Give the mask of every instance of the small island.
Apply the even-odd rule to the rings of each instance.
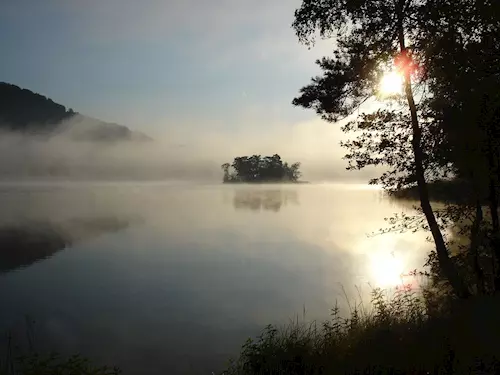
[[[226,163],[222,164],[221,167],[224,173],[223,180],[224,183],[304,183],[298,179],[301,177],[300,167],[300,163],[296,162],[290,165],[282,160],[279,154],[275,154],[271,156],[262,157],[261,155],[245,156],[235,157],[232,164]]]

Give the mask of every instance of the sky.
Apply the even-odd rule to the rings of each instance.
[[[291,101],[319,70],[315,64],[316,59],[332,52],[332,41],[322,41],[310,50],[299,43],[291,26],[294,10],[300,6],[300,0],[6,0],[0,0],[0,81],[6,81],[42,94],[76,111],[105,121],[119,123],[151,135],[182,139],[198,136],[198,142],[220,139],[219,145],[251,139],[258,144],[262,138],[271,137],[276,145],[283,139],[294,149],[298,155],[313,154],[327,163],[339,161],[343,153],[338,145],[340,138],[339,126],[322,122],[314,112],[292,106]]]

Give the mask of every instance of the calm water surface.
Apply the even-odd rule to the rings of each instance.
[[[400,282],[402,272],[422,267],[429,247],[422,234],[394,234],[372,237],[366,235],[385,225],[383,218],[412,208],[387,200],[379,191],[359,185],[235,186],[154,183],[40,184],[2,184],[0,190],[0,329],[23,338],[26,314],[34,319],[35,343],[38,347],[55,349],[65,353],[82,353],[98,361],[119,365],[126,374],[207,374],[219,370],[229,356],[235,353],[248,336],[255,336],[267,323],[283,323],[306,310],[306,319],[325,319],[337,300],[344,304],[343,288],[350,299],[357,296],[356,286],[360,287],[363,299],[369,294],[369,286],[392,287]]]

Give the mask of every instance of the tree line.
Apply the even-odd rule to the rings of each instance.
[[[221,165],[223,172],[223,182],[227,183],[236,182],[250,183],[255,182],[281,182],[283,181],[294,182],[298,181],[301,175],[299,162],[293,163],[284,162],[278,154],[267,156],[256,155],[235,157],[231,164],[225,163]]]

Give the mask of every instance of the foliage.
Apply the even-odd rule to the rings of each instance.
[[[226,163],[221,166],[224,172],[223,182],[273,182],[284,181],[297,182],[301,175],[299,170],[300,163],[294,163],[290,165],[286,162],[283,162],[279,154],[274,154],[276,155],[263,157],[259,155],[236,157],[232,164]],[[230,171],[231,167],[234,172]]]
[[[75,115],[74,111],[54,102],[50,99],[26,89],[22,89],[14,85],[0,82],[0,126],[4,127],[7,126],[14,130],[26,130],[35,124],[50,128],[61,121]]]
[[[323,76],[313,78],[311,84],[301,89],[301,95],[293,100],[293,104],[307,108],[314,108],[324,119],[334,122],[343,116],[350,115],[367,99],[377,94],[376,87],[385,71],[397,69],[402,77],[406,107],[362,115],[361,127],[348,124],[343,130],[361,131],[361,135],[353,141],[344,144],[350,152],[347,157],[351,162],[349,167],[358,169],[373,165],[384,165],[390,169],[378,179],[371,181],[382,183],[385,187],[393,190],[414,185],[418,187],[420,205],[435,244],[440,266],[452,285],[457,295],[467,297],[470,293],[451,261],[443,234],[429,200],[427,185],[429,174],[438,175],[447,171],[447,165],[434,150],[438,149],[440,129],[433,126],[432,113],[428,113],[429,106],[418,106],[413,93],[415,81],[422,80],[422,71],[419,67],[422,57],[422,39],[425,15],[423,11],[428,1],[400,0],[385,1],[377,0],[348,0],[339,2],[332,0],[303,0],[302,5],[295,13],[295,21],[293,25],[299,39],[308,43],[318,30],[322,37],[335,36],[335,49],[332,58],[324,58],[318,62],[323,71]]]
[[[222,374],[229,375],[277,374],[447,374],[493,373],[499,369],[500,338],[496,315],[500,310],[500,301],[496,298],[475,299],[458,305],[451,301],[446,305],[436,306],[432,298],[415,294],[411,289],[403,287],[390,298],[380,289],[373,290],[370,310],[358,302],[352,309],[350,317],[345,318],[340,315],[338,307],[332,310],[332,318],[321,324],[293,321],[286,327],[268,326],[256,340],[249,339],[243,346],[240,356],[229,364],[229,368]]]
[[[399,0],[386,1],[374,0],[350,1],[339,2],[332,0],[304,0],[301,7],[296,11],[293,26],[300,40],[306,43],[313,43],[316,30],[323,37],[334,37],[333,57],[325,57],[316,62],[324,74],[313,78],[311,83],[300,90],[300,95],[293,100],[293,105],[314,109],[325,120],[333,122],[351,114],[370,98],[378,96],[377,87],[384,72],[397,68],[403,73],[408,72],[417,85],[427,79],[429,74],[425,67],[427,48],[424,39],[428,36],[426,24],[429,1]],[[412,141],[416,136],[412,117],[400,96],[383,99],[392,105],[370,113],[363,113],[341,129],[345,132],[353,134],[355,138],[342,144],[347,150],[348,169],[360,169],[372,166],[383,166],[387,172],[370,182],[382,185],[392,191],[417,185],[416,166]],[[418,118],[419,146],[423,154],[422,161],[426,181],[448,176],[453,170],[451,163],[444,155],[449,144],[445,142],[443,129],[438,126],[433,109],[427,101],[422,100],[416,108]],[[400,49],[403,37],[405,50]]]
[[[388,192],[396,192],[416,186],[416,180],[411,141],[412,136],[410,116],[400,111],[381,109],[371,113],[363,113],[355,120],[349,122],[341,128],[344,132],[356,134],[356,138],[341,142],[341,146],[345,148],[347,152],[344,158],[348,163],[347,170],[358,170],[368,167],[384,166],[384,172],[378,177],[370,180],[370,184],[382,185]],[[444,140],[435,124],[425,111],[420,111],[422,134],[421,146],[424,152],[423,165],[427,181],[435,181],[448,176],[452,173],[452,165],[438,153]]]
[[[376,87],[384,71],[395,65],[403,74],[407,109],[397,97],[389,108],[362,115],[342,128],[357,137],[342,144],[347,150],[348,169],[360,169],[370,166],[384,166],[387,172],[370,182],[380,184],[396,195],[415,188],[421,206],[414,215],[396,215],[388,220],[389,227],[381,232],[429,229],[437,247],[428,260],[433,289],[424,291],[424,298],[407,289],[399,290],[391,301],[385,300],[379,290],[374,291],[370,312],[356,304],[348,319],[341,318],[336,308],[331,320],[321,325],[293,322],[282,330],[270,325],[257,340],[249,340],[243,347],[240,357],[230,365],[225,374],[445,374],[498,373],[500,369],[500,329],[497,318],[500,308],[498,262],[500,255],[498,208],[498,185],[500,177],[500,97],[498,93],[500,82],[500,3],[491,1],[455,0],[304,0],[295,14],[294,28],[301,42],[312,44],[317,33],[324,38],[334,37],[334,56],[316,61],[324,73],[302,89],[292,104],[315,110],[325,120],[333,122],[352,114],[364,101],[377,94]],[[459,199],[445,205],[430,207],[427,181],[445,197],[447,186],[457,186]],[[442,183],[440,178],[461,177],[451,183]],[[489,207],[486,218],[482,204],[486,201]],[[418,104],[413,96],[413,88],[418,90]],[[470,298],[454,300],[453,295]]]
[[[75,355],[68,357],[63,357],[55,352],[39,352],[36,344],[35,335],[35,322],[30,317],[26,316],[26,343],[18,342],[14,342],[11,333],[8,333],[6,339],[5,354],[3,349],[0,361],[0,375],[117,375],[121,374],[121,370],[117,367],[97,366],[88,359],[79,355]]]
[[[153,140],[141,132],[133,131],[123,125],[108,123],[81,115],[44,96],[11,84],[0,82],[0,129],[19,132],[28,132],[40,135],[46,135],[50,136],[56,134],[60,131],[67,131],[73,140],[84,141],[149,141]],[[68,128],[60,128],[61,123],[65,120],[71,120]]]
[[[459,176],[468,195],[455,202],[463,205],[462,216],[455,221],[454,226],[462,226],[467,219],[465,212],[474,212],[475,218],[470,220],[469,241],[472,245],[465,252],[478,258],[477,237],[490,237],[480,241],[490,244],[489,254],[500,261],[500,220],[497,214],[500,176],[500,96],[498,89],[500,82],[500,10],[498,2],[465,0],[386,0],[303,0],[300,8],[296,11],[293,26],[300,41],[311,44],[318,33],[323,38],[334,38],[333,56],[316,61],[323,73],[302,89],[292,104],[315,110],[323,119],[333,122],[353,113],[367,99],[377,95],[376,87],[384,71],[398,69],[404,79],[403,88],[407,106],[398,96],[384,99],[391,105],[372,113],[363,113],[342,128],[356,137],[342,144],[347,150],[348,169],[361,169],[372,166],[384,167],[381,177],[369,181],[393,193],[414,188],[420,201],[420,212],[424,218],[435,242],[439,266],[452,284],[458,295],[466,296],[470,294],[450,258],[450,250],[445,241],[447,214],[457,208],[435,212],[430,204],[427,183]],[[491,230],[479,230],[484,226],[481,205],[486,197],[489,208]],[[497,271],[496,289],[500,289],[500,271]]]
[[[55,354],[45,356],[41,356],[37,354],[33,354],[20,357],[12,363],[0,368],[0,375],[119,375],[121,372],[118,368],[100,367],[94,365],[87,359],[76,355],[69,358],[62,358]]]
[[[431,48],[429,52],[433,57],[429,59],[429,86],[434,95],[429,101],[447,141],[450,157],[456,169],[457,175],[468,182],[472,188],[470,199],[475,202],[477,215],[471,230],[469,242],[474,245],[462,256],[474,259],[476,277],[480,279],[492,273],[491,264],[494,264],[494,290],[500,290],[500,220],[498,214],[499,203],[500,161],[500,96],[498,89],[500,82],[500,10],[498,2],[473,2],[462,0],[452,4],[444,2],[446,12],[451,22],[445,25],[436,17],[432,17],[431,28],[428,38]],[[483,220],[483,203],[488,205],[488,216]],[[484,256],[488,257],[487,267],[480,259]],[[480,284],[487,285],[488,281],[484,279]]]
[[[433,95],[428,100],[439,126],[443,129],[450,155],[459,176],[473,182],[479,187],[488,184],[488,179],[496,174],[500,144],[500,96],[498,89],[500,81],[500,9],[497,2],[475,2],[461,0],[455,2],[443,1],[438,8],[432,11],[428,22],[426,38],[428,43],[426,54],[427,84]],[[443,13],[446,14],[447,22],[443,22]]]

